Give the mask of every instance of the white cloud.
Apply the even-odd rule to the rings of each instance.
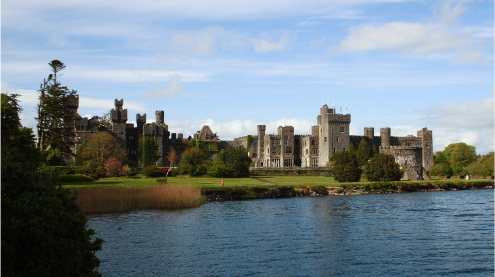
[[[450,23],[456,23],[460,15],[469,9],[468,7],[464,6],[464,4],[469,2],[473,2],[473,0],[448,0],[443,2],[440,6],[435,12],[435,13],[440,19],[441,20]]]
[[[216,52],[218,47],[217,43],[218,37],[222,35],[224,32],[222,27],[217,26],[215,27],[209,27],[197,32],[185,34],[178,34],[171,38],[172,49],[184,56],[201,55],[210,54]]]
[[[295,38],[292,35],[292,37],[287,34],[281,36],[279,42],[272,42],[272,40],[269,34],[267,33],[263,33],[260,38],[251,38],[250,41],[253,47],[256,52],[261,52],[265,53],[271,51],[282,51],[286,49],[287,45],[290,41],[290,40]]]
[[[282,119],[266,123],[257,123],[250,120],[243,120],[245,121],[237,120],[220,123],[215,123],[213,119],[185,121],[165,121],[169,128],[170,133],[183,133],[185,137],[191,136],[198,131],[205,125],[207,125],[211,128],[213,132],[218,133],[221,140],[232,140],[235,138],[245,136],[249,134],[253,135],[257,135],[257,125],[266,125],[266,134],[277,133],[278,126],[293,126],[296,134],[311,134],[311,126],[315,125],[315,123],[306,120],[290,119]]]
[[[476,44],[474,40],[440,29],[438,25],[432,24],[427,24],[400,22],[393,22],[378,26],[368,26],[351,29],[348,36],[340,43],[340,51],[363,51],[381,49],[395,50],[422,55],[430,55],[464,49],[468,46]]]
[[[2,93],[14,94],[18,94],[19,96],[18,101],[19,99],[19,104],[22,106],[36,106],[38,103],[38,92],[35,90],[31,90],[19,89],[7,83],[3,82],[1,84],[1,89]]]
[[[424,112],[428,115],[421,118],[424,121],[433,129],[434,145],[435,151],[443,150],[450,143],[464,142],[475,146],[478,153],[483,154],[494,150],[494,98],[489,98],[480,101],[476,101],[468,103],[449,103],[441,105],[434,105]]]
[[[483,52],[479,51],[474,51],[476,52],[470,52],[461,54],[455,58],[450,62],[453,64],[484,64],[488,63],[488,60],[486,56]]]
[[[169,84],[166,86],[162,88],[158,89],[154,89],[149,91],[143,95],[143,98],[147,98],[166,97],[174,94],[181,93],[184,91],[184,87],[181,82],[180,77],[179,75],[175,74],[169,77]]]
[[[420,118],[425,121],[430,125],[440,126],[449,128],[478,129],[494,128],[494,98],[490,98],[479,101],[467,103],[450,103],[431,106],[426,112],[427,116]]]

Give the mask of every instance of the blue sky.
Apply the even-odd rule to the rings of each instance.
[[[293,125],[298,134],[309,134],[322,104],[335,105],[338,111],[347,104],[351,119],[351,135],[363,135],[363,127],[375,127],[375,135],[379,135],[379,127],[391,127],[393,136],[413,134],[424,126],[434,131],[434,151],[442,150],[450,143],[462,141],[475,146],[480,154],[494,150],[494,1],[430,1],[366,0],[330,1],[326,0],[206,1],[138,1],[59,1],[3,0],[2,5],[2,47],[1,64],[2,92],[22,94],[22,123],[33,128],[38,87],[49,73],[48,63],[55,58],[68,65],[59,80],[69,88],[77,90],[81,98],[79,113],[83,116],[100,116],[112,108],[114,98],[124,99],[124,106],[129,112],[129,122],[135,122],[136,113],[146,113],[152,122],[156,110],[164,110],[169,131],[191,135],[206,124],[224,140],[255,133],[257,124],[267,125],[267,133],[275,133],[278,126]]]

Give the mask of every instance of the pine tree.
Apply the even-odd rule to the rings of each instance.
[[[363,137],[359,145],[356,155],[360,165],[366,165],[368,161],[372,156],[372,151],[365,139],[364,137]]]
[[[342,152],[337,152],[332,155],[332,160],[333,170],[332,170],[335,180],[341,182],[356,182],[360,180],[362,171],[359,165],[358,160],[355,154],[348,151],[344,151]]]
[[[59,72],[67,66],[58,60],[53,60],[49,64],[53,73],[48,76],[48,80],[45,80],[41,86],[39,92],[38,117],[38,141],[37,145],[39,150],[56,149],[60,149],[64,156],[71,155],[75,137],[74,122],[76,116],[76,112],[69,108],[71,101],[77,97],[77,91],[68,89],[66,86],[62,86],[57,80],[57,76],[60,76]]]

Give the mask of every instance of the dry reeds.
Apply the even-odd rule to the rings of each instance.
[[[123,212],[138,209],[168,209],[187,208],[199,206],[207,201],[205,197],[201,196],[201,190],[195,187],[176,185],[161,185],[149,187],[101,187],[75,190],[77,197],[76,202],[83,212],[87,214],[94,213],[102,213]]]

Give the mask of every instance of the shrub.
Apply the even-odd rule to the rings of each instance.
[[[144,167],[141,171],[141,173],[147,177],[155,177],[152,175],[155,175],[155,171],[157,170],[157,166],[155,165],[151,165]],[[161,171],[160,172],[161,174]]]
[[[73,175],[61,175],[58,177],[58,181],[61,182],[65,183],[68,182],[90,182],[94,181],[94,179],[88,176],[80,174],[77,174]]]
[[[157,178],[157,183],[162,184],[166,184],[167,182],[167,177],[159,177],[161,178]]]
[[[395,159],[392,155],[380,153],[372,157],[370,161],[366,166],[365,173],[369,181],[399,181],[402,176],[402,172],[399,166],[395,161]]]
[[[109,177],[118,176],[121,174],[122,162],[121,162],[114,158],[110,158],[105,164],[106,176]]]
[[[316,194],[323,195],[327,195],[328,193],[328,192],[325,186],[319,185],[320,186],[315,186],[311,188]]]
[[[341,152],[337,152],[332,155],[333,172],[335,180],[341,182],[355,182],[360,180],[361,174],[361,167],[359,166],[357,158],[355,154],[348,151]]]
[[[285,175],[289,174],[288,173],[288,170],[284,168],[280,170],[281,173]]]
[[[131,167],[130,169],[129,164],[128,166],[127,164],[123,166],[122,169],[122,174],[126,176],[128,178],[131,173]]]

